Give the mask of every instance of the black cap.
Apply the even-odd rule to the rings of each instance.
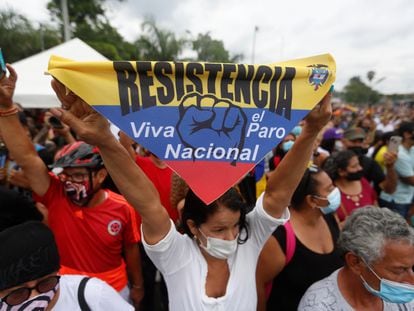
[[[31,221],[8,228],[0,233],[0,290],[2,290],[16,286],[29,281],[35,280],[42,277],[59,270],[60,266],[60,262],[57,248],[53,234],[49,228],[41,222],[35,221]]]

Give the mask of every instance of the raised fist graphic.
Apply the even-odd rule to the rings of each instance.
[[[212,95],[201,95],[197,93],[191,93],[182,99],[180,106],[180,119],[177,125],[178,133],[184,145],[187,147],[197,148],[203,146],[208,148],[208,142],[213,143],[214,147],[233,148],[237,148],[242,149],[244,144],[246,124],[247,124],[247,117],[240,107],[234,105],[231,101],[224,99],[220,99]]]

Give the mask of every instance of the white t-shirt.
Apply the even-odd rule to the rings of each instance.
[[[135,309],[130,305],[110,286],[102,280],[95,278],[90,278],[86,284],[84,295],[89,308],[93,311],[128,311]],[[60,279],[60,291],[58,300],[52,310],[55,311],[65,311],[69,310],[74,311],[81,311],[78,299],[78,292],[79,284],[84,277],[80,275],[63,275]]]
[[[343,297],[339,289],[337,280],[340,269],[338,269],[329,276],[315,283],[306,291],[299,304],[298,311],[352,311],[354,310]],[[401,304],[391,303],[383,301],[383,311],[414,310],[414,303]]]
[[[408,151],[404,146],[400,145],[398,152],[398,158],[394,166],[396,172],[399,177],[408,177],[414,176],[414,147],[411,147]],[[392,202],[393,201],[398,204],[411,204],[412,200],[414,196],[414,186],[408,184],[404,182],[398,177],[396,189],[393,194],[389,194],[384,191],[381,192],[380,198],[388,202]]]
[[[273,218],[264,211],[262,203],[263,195],[257,200],[255,209],[246,216],[249,227],[249,237],[246,243],[239,245],[235,254],[228,259],[230,273],[225,296],[214,298],[205,295],[205,285],[207,273],[207,263],[200,250],[196,241],[188,236],[178,233],[172,222],[170,231],[163,240],[154,245],[148,245],[144,239],[144,234],[142,234],[142,242],[149,257],[164,276],[167,285],[169,298],[169,306],[171,311],[199,311],[203,310],[226,311],[239,311],[256,310],[257,300],[255,274],[258,256],[265,242],[278,225],[282,225],[291,217],[287,208],[280,219]]]

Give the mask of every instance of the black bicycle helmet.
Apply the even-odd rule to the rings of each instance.
[[[96,169],[100,169],[103,165],[103,161],[101,156],[99,153],[98,148],[81,141],[78,141],[67,145],[57,152],[55,162],[52,166],[52,168],[84,167],[89,168]]]

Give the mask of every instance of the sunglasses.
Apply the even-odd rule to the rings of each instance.
[[[21,287],[12,291],[7,295],[0,299],[2,301],[11,306],[19,305],[25,301],[29,298],[34,288],[39,293],[45,293],[51,290],[54,290],[59,282],[60,276],[54,275],[56,276],[51,276],[40,281],[33,287]]]

